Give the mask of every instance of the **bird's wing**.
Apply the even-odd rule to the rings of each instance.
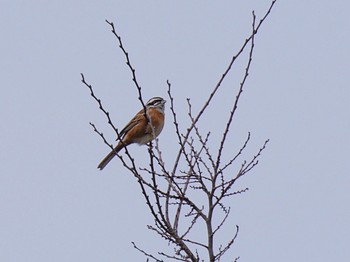
[[[139,111],[130,121],[119,133],[120,136],[122,137],[135,126],[137,125],[144,116],[143,117],[144,111],[143,109]]]

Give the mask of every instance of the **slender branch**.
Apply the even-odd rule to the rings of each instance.
[[[243,175],[244,174],[248,172],[258,164],[258,160],[257,160],[261,154],[265,149],[267,144],[269,141],[269,139],[266,139],[262,147],[260,148],[258,152],[246,166],[242,171]]]
[[[94,124],[90,122],[90,124],[94,129],[95,132],[100,135],[106,145],[108,145],[115,153],[122,162],[124,166],[135,174],[136,169],[135,161],[131,155],[130,154],[126,146],[125,146],[121,136],[118,130],[113,123],[110,117],[110,116],[109,112],[105,109],[100,99],[94,93],[92,85],[88,84],[85,79],[84,75],[81,73],[82,80],[81,80],[84,84],[90,90],[90,94],[93,99],[98,103],[99,107],[99,108],[104,114],[107,117],[108,123],[113,129],[117,135],[117,139],[124,145],[124,149],[128,157],[132,164],[132,168],[129,167],[123,159],[118,153],[113,150],[115,150],[111,144],[107,142],[107,141],[104,136],[103,133],[99,132]]]
[[[244,42],[240,49],[232,58],[225,71],[213,90],[210,94],[208,99],[207,100],[204,104],[202,108],[194,119],[194,120],[190,127],[188,128],[186,133],[184,137],[184,141],[182,142],[181,147],[177,155],[172,173],[174,174],[177,168],[183,150],[183,146],[188,138],[192,130],[201,117],[204,112],[207,108],[211,102],[214,96],[229,72],[230,72],[232,66],[236,60],[242,53],[245,49],[247,45],[258,32],[261,26],[270,13],[272,9],[275,4],[276,0],[273,0],[268,10],[265,15],[260,21],[253,32]]]
[[[150,254],[146,252],[140,248],[133,242],[131,242],[134,248],[145,255],[145,256],[154,260],[157,262],[165,262],[162,260],[158,259],[151,254]]]
[[[230,195],[229,191],[237,180],[248,172],[258,164],[257,160],[263,151],[266,147],[266,146],[269,141],[270,140],[266,140],[262,147],[260,148],[258,152],[247,165],[245,160],[244,162],[241,167],[241,168],[238,172],[235,178],[232,179],[225,184],[225,188],[221,191],[220,195],[217,197],[216,201],[213,205],[215,206],[220,202],[223,197],[228,196]]]
[[[138,91],[138,98],[142,105],[144,109],[144,113],[146,116],[146,107],[143,101],[142,94],[141,86],[138,83],[136,76],[136,71],[134,67],[132,65],[130,61],[129,55],[125,48],[124,47],[122,41],[121,36],[116,32],[115,27],[113,22],[109,22],[108,20],[104,20],[111,26],[112,29],[111,30],[113,34],[117,39],[119,44],[119,47],[122,51],[126,59],[126,63],[130,70],[132,74],[132,79]]]
[[[212,155],[209,151],[209,149],[207,146],[207,144],[210,132],[207,136],[205,140],[204,141],[202,137],[200,134],[199,129],[197,125],[194,125],[195,132],[206,153],[207,156],[213,168],[214,171],[215,169],[215,163],[213,159],[212,160]],[[193,124],[194,120],[194,119],[192,115],[192,106],[190,102],[190,99],[187,99],[188,106],[189,108],[189,112],[188,114]],[[212,175],[212,171],[210,171],[208,170],[211,175]]]
[[[218,170],[218,174],[222,174],[224,170],[232,164],[238,157],[239,156],[240,156],[246,147],[250,139],[250,132],[248,132],[248,134],[247,138],[244,143],[243,145],[235,156],[226,164],[220,169]]]
[[[221,222],[213,232],[213,235],[215,235],[217,231],[221,228],[226,221],[226,220],[228,217],[230,213],[230,207],[225,213],[225,215]]]
[[[249,74],[249,71],[253,57],[254,43],[255,22],[256,18],[254,11],[252,13],[253,19],[252,26],[252,30],[251,45],[249,55],[248,63],[246,67],[244,76],[242,82],[240,83],[240,87],[231,111],[227,122],[226,127],[223,133],[223,137],[222,137],[218,152],[215,168],[216,172],[219,169],[220,161],[222,153],[223,148],[226,140],[229,129],[232,123],[233,118],[237,109],[238,103],[240,99],[241,93],[242,95],[244,85]]]
[[[228,243],[223,250],[222,250],[217,254],[215,256],[215,260],[220,259],[224,254],[225,253],[227,252],[235,241],[238,235],[239,231],[239,227],[240,226],[236,225],[236,232],[234,236]]]
[[[113,129],[117,134],[119,134],[118,130],[113,123],[110,117],[110,116],[109,112],[105,109],[101,101],[95,94],[93,90],[92,85],[88,84],[86,81],[83,73],[81,73],[81,80],[86,87],[90,90],[90,94],[93,99],[98,103],[99,107],[99,108],[104,114],[107,117],[108,123]]]

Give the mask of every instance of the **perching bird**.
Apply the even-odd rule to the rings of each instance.
[[[120,132],[119,135],[122,139],[123,142],[119,141],[115,148],[102,160],[98,166],[98,169],[102,170],[124,146],[127,146],[131,144],[136,143],[140,145],[146,144],[156,138],[161,132],[163,128],[164,124],[164,119],[165,115],[164,110],[164,106],[166,102],[163,98],[159,97],[153,97],[147,102],[145,106],[149,121],[148,121],[143,107],[131,120]]]

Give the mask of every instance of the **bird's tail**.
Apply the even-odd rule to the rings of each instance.
[[[103,170],[106,165],[116,156],[116,152],[117,153],[121,150],[123,146],[119,143],[114,149],[114,150],[111,151],[99,164],[97,168],[101,170]]]

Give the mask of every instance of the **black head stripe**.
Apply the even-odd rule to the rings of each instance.
[[[147,103],[148,106],[155,106],[161,104],[164,100],[163,98],[159,97],[154,97],[150,99]]]

